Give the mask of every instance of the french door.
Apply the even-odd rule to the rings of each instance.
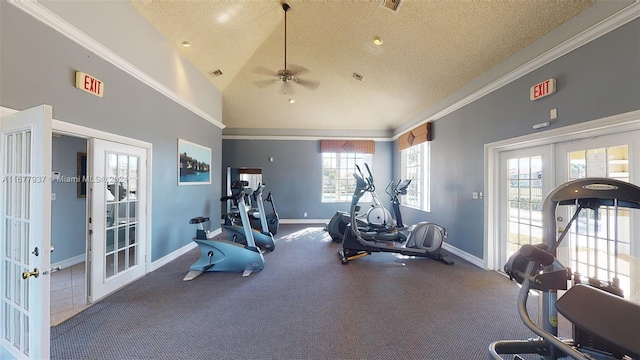
[[[501,192],[500,200],[501,236],[499,257],[500,269],[507,261],[509,257],[523,245],[542,242],[542,205],[545,197],[553,188],[554,183],[553,168],[553,145],[542,146],[503,152],[501,154]]]
[[[92,178],[89,183],[90,199],[90,262],[90,302],[96,301],[145,274],[146,234],[146,222],[147,164],[146,149],[93,138],[90,142],[90,151],[92,155],[91,170]]]
[[[500,213],[499,270],[505,264],[510,255],[522,245],[542,242],[542,204],[547,194],[555,187],[571,180],[588,177],[610,177],[640,185],[640,130],[629,131],[534,147],[502,152],[501,157]],[[640,210],[618,209],[611,207],[601,207],[596,214],[588,209],[582,212],[557,250],[558,259],[564,264],[585,277],[595,277],[601,280],[618,282],[626,297],[640,302]],[[573,215],[574,207],[561,205],[556,213],[557,232],[561,233]]]
[[[1,189],[0,237],[2,241],[0,248],[1,273],[0,282],[2,293],[0,304],[0,359],[48,359],[50,349],[50,305],[49,301],[50,273],[51,171],[52,108],[48,104],[0,118],[0,163]]]
[[[592,277],[601,280],[616,282],[622,290],[625,297],[640,302],[640,210],[603,206],[596,212],[589,210],[582,211],[569,231],[558,253],[560,260],[583,277]],[[557,157],[557,179],[558,183],[586,177],[600,177],[613,178],[640,186],[640,130],[626,132],[558,144],[556,149]],[[563,230],[575,210],[575,206],[563,206],[558,210],[557,226]]]

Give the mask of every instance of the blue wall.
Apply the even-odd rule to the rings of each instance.
[[[449,235],[447,242],[459,249],[479,258],[483,258],[484,244],[484,201],[472,199],[472,193],[484,191],[484,144],[534,133],[532,125],[549,120],[549,110],[557,107],[559,116],[546,130],[640,109],[640,19],[634,21],[564,56],[454,112],[434,122],[431,146],[431,212],[426,212],[402,206],[404,224],[412,224],[426,220],[438,223],[446,227]],[[311,204],[313,218],[330,218],[337,209],[347,209],[348,205],[321,204],[318,199],[321,185],[319,152],[314,142],[275,140],[271,141],[223,140],[223,166],[262,166],[269,178],[264,179],[268,186],[284,186],[272,183],[287,182],[286,187],[275,193],[287,201],[285,218],[301,218],[301,212]],[[401,160],[396,143],[377,142],[374,171],[381,199],[388,200],[382,189],[392,179],[399,179],[401,175]],[[557,92],[551,96],[533,102],[529,100],[529,87],[549,78],[557,78]],[[279,157],[275,153],[285,160],[281,165],[266,163],[269,156]],[[281,195],[282,191],[291,195]]]
[[[410,224],[426,217],[431,221],[441,224],[447,228],[449,236],[447,240],[450,244],[479,258],[483,258],[484,202],[472,199],[472,191],[483,191],[485,166],[484,161],[484,144],[537,132],[531,126],[549,120],[549,109],[558,108],[558,117],[546,130],[575,124],[640,109],[640,20],[636,20],[564,56],[456,111],[434,122],[431,164],[431,191],[432,197],[431,214],[403,207],[405,223]],[[529,101],[529,87],[549,78],[557,78],[557,93],[535,101]],[[397,153],[394,157],[394,173],[400,174],[400,159]]]
[[[279,216],[283,219],[303,219],[303,213],[307,211],[307,218],[328,220],[338,210],[349,211],[350,202],[336,203],[322,203],[322,158],[320,150],[320,140],[285,140],[281,141],[263,140],[223,140],[223,168],[250,167],[262,168],[263,182],[266,186],[265,193],[272,192]],[[379,189],[378,194],[382,200],[388,201],[388,197],[384,193],[385,186],[391,181],[392,141],[378,141],[375,145],[372,168]],[[274,158],[273,162],[268,161],[270,157]]]
[[[321,204],[321,158],[318,141],[294,140],[223,140],[221,130],[80,46],[5,2],[0,2],[0,44],[0,73],[2,77],[0,105],[16,109],[24,109],[45,103],[52,105],[56,119],[153,143],[152,234],[152,260],[157,259],[191,242],[193,230],[188,224],[189,218],[202,215],[219,219],[222,207],[219,201],[227,167],[259,167],[263,169],[263,181],[273,193],[280,216],[286,219],[302,219],[305,211],[310,219],[329,219],[336,210],[347,210],[348,204]],[[433,125],[431,193],[431,213],[407,208],[402,209],[405,223],[409,224],[424,220],[440,223],[447,228],[451,245],[478,257],[483,256],[484,206],[483,201],[472,200],[470,193],[484,189],[484,144],[533,133],[532,125],[547,120],[550,108],[558,108],[559,118],[546,130],[640,109],[640,19],[630,23],[436,121]],[[212,185],[177,186],[177,138],[183,139],[212,148]],[[387,200],[382,189],[390,180],[400,178],[400,159],[394,142],[378,141],[373,167],[381,199]],[[105,98],[98,98],[75,89],[73,75],[76,70],[83,71],[105,81]],[[552,77],[558,80],[558,93],[531,103],[527,94],[532,85]]]
[[[55,265],[60,262],[85,255],[86,247],[86,197],[78,197],[77,190],[78,183],[64,179],[74,180],[77,176],[77,153],[87,153],[87,139],[63,136],[52,138],[52,170],[60,173],[61,180],[52,182],[52,193],[56,195],[56,200],[52,200],[52,207],[51,243],[55,250],[51,254],[51,264]],[[85,261],[84,257],[75,260]]]
[[[16,109],[25,109],[43,104],[52,105],[55,119],[152,143],[152,220],[151,259],[156,260],[190,243],[195,230],[188,223],[189,219],[196,216],[220,217],[219,201],[221,185],[221,129],[215,126],[55,31],[2,0],[0,4],[0,41],[2,48],[0,55],[0,71],[1,77],[0,106]],[[177,145],[178,137],[212,149],[212,185],[177,186]],[[104,97],[100,98],[74,88],[74,71],[83,71],[105,82]]]

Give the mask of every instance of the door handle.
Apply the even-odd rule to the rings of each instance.
[[[33,276],[36,278],[38,278],[40,274],[38,268],[34,268],[34,270],[32,271],[26,271],[22,273],[22,277],[23,279],[27,279],[32,276]]]

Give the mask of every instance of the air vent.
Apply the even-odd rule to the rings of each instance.
[[[362,81],[363,77],[363,76],[354,72],[352,76],[353,76],[353,78],[359,81]]]
[[[224,73],[219,69],[211,71],[208,74],[213,76],[216,77],[220,76]]]
[[[393,12],[397,12],[400,5],[401,0],[380,0],[380,6],[384,8]]]

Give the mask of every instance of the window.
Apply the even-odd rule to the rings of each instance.
[[[402,204],[427,211],[430,211],[430,198],[429,193],[430,185],[429,169],[430,149],[429,142],[424,142],[417,145],[409,147],[401,151],[402,165],[402,175],[403,179],[411,179],[411,183],[407,189],[407,195],[401,197]]]
[[[373,157],[372,154],[354,153],[349,153],[343,152],[337,153],[333,152],[322,152],[322,169],[323,179],[322,202],[350,202],[354,193],[356,182],[353,173],[356,172],[356,165],[358,165],[366,176],[366,170],[363,163],[367,163],[371,169]],[[366,202],[370,202],[371,198],[368,193],[360,200]]]

